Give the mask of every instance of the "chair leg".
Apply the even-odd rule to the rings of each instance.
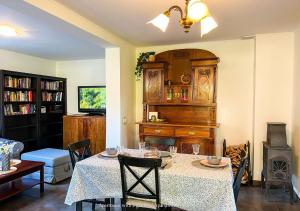
[[[96,203],[94,202],[92,202],[92,210],[95,211],[95,209]]]
[[[82,211],[82,201],[78,201],[80,202],[76,202],[76,211]]]
[[[105,201],[105,206],[106,210],[105,208],[106,211],[110,211],[110,207],[111,203],[110,204],[111,200],[112,199],[106,198]]]

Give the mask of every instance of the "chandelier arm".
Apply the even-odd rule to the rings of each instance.
[[[184,15],[182,10],[179,6],[175,5],[175,6],[170,7],[167,12],[169,16],[172,10],[173,11],[174,9],[174,11],[178,11],[180,13],[181,17],[181,19],[183,19],[183,15]]]

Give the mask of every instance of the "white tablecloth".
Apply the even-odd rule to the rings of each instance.
[[[233,181],[231,165],[225,168],[215,169],[202,166],[199,161],[195,159],[194,155],[182,154],[177,154],[175,163],[169,165],[164,169],[160,170],[161,203],[187,210],[196,211],[207,211],[211,210],[222,211],[232,211],[236,210],[232,186]],[[66,198],[65,203],[69,205],[78,201],[86,199],[103,198],[122,198],[122,190],[121,185],[119,163],[117,159],[104,158],[97,155],[76,163]],[[150,173],[149,179],[145,182],[151,185],[150,186],[154,184],[154,177]],[[141,168],[134,168],[141,175],[145,170]],[[137,150],[126,150],[131,154],[137,153]],[[136,181],[133,178],[129,179],[129,183],[133,183]],[[229,163],[231,161],[227,158],[223,158]],[[204,159],[206,156],[200,156],[200,159]],[[141,186],[136,190],[142,190]]]

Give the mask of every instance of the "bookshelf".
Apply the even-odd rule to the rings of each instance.
[[[40,133],[41,145],[44,149],[46,147],[63,148],[63,117],[66,113],[66,80],[61,78],[43,76],[40,79],[40,101],[41,105],[40,124]]]
[[[67,79],[40,75],[4,70],[0,70],[1,87],[0,94],[0,106],[1,112],[0,116],[1,128],[1,136],[5,138],[11,139],[23,142],[25,147],[24,151],[31,151],[37,149],[48,147],[55,148],[62,148],[63,144],[62,133],[63,128],[62,121],[63,115],[66,114],[66,80]]]

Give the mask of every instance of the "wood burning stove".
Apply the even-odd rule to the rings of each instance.
[[[290,193],[290,199],[292,203],[293,197],[293,191],[291,179],[292,173],[292,153],[291,148],[287,145],[286,134],[286,124],[282,123],[276,123],[272,122],[267,124],[267,142],[263,142],[263,169],[261,175],[261,179],[262,187],[266,187],[266,192],[267,198],[269,201],[270,187],[274,185],[284,187],[284,190],[288,189]]]

